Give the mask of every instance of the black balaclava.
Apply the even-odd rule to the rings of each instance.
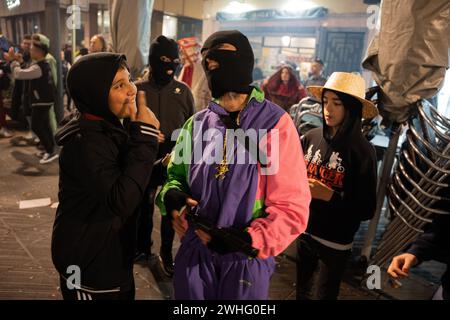
[[[116,125],[120,123],[118,119],[110,110],[108,100],[110,90],[113,81],[122,63],[126,61],[126,57],[124,55],[112,53],[94,53],[82,57],[73,65],[68,74],[67,79],[67,83],[68,89],[77,109],[82,113],[88,113],[100,117],[109,122]]]
[[[219,98],[226,93],[231,92],[248,94],[251,90],[250,85],[253,81],[252,75],[254,66],[254,56],[252,48],[247,37],[237,30],[230,31],[220,31],[213,34],[207,39],[201,51],[210,50],[202,61],[202,64],[208,80],[208,84],[214,98]],[[217,50],[217,46],[226,43],[230,44],[236,47],[237,51],[221,50]],[[219,68],[209,71],[207,67],[207,59],[213,60],[219,63]]]
[[[171,82],[174,77],[175,73],[180,62],[173,62],[179,59],[179,53],[178,46],[177,42],[172,39],[169,39],[161,35],[152,41],[150,48],[149,63],[151,67],[151,76],[157,85],[164,86]],[[163,56],[165,56],[171,60],[171,62],[166,62],[160,59]],[[173,71],[171,75],[166,74],[169,69]]]

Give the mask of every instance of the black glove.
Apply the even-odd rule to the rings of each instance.
[[[211,235],[212,239],[208,244],[208,248],[220,254],[226,254],[241,251],[241,249],[234,242],[230,241],[230,237],[227,237],[227,234],[232,236],[251,246],[252,244],[252,239],[249,233],[245,230],[239,229],[232,227],[228,227],[230,228],[225,228],[219,229],[224,232],[222,232],[222,236],[220,232],[215,235]]]
[[[166,208],[166,211],[170,218],[172,218],[172,214],[171,214],[173,210],[179,211],[186,205],[186,201],[189,196],[189,195],[176,189],[169,189],[165,195],[164,198],[164,204]]]

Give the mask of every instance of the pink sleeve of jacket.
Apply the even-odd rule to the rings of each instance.
[[[307,227],[311,197],[303,154],[298,134],[292,121],[287,113],[281,117],[276,127],[269,132],[266,139],[261,140],[260,148],[267,151],[268,165],[267,169],[259,168],[260,178],[257,196],[265,194],[265,211],[268,217],[255,219],[247,230],[251,236],[253,247],[260,250],[259,258],[265,259],[271,256],[276,256],[284,251]]]

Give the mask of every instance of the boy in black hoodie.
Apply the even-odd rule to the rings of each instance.
[[[302,139],[311,192],[313,199],[310,206],[310,216],[307,231],[298,239],[297,284],[297,299],[337,299],[342,276],[352,248],[353,239],[362,221],[372,219],[376,204],[376,189],[377,179],[375,150],[361,133],[361,117],[370,118],[377,115],[377,109],[371,102],[364,99],[365,91],[364,80],[360,77],[349,73],[335,72],[323,87],[308,87],[309,92],[323,103],[324,127],[311,130]]]
[[[70,70],[67,82],[69,91],[80,114],[57,133],[57,143],[62,146],[60,161],[59,204],[55,220],[52,238],[52,254],[53,262],[60,275],[63,299],[77,300],[120,299],[133,299],[135,294],[133,274],[133,263],[136,234],[136,221],[138,209],[149,181],[158,149],[159,121],[146,105],[145,93],[140,93],[136,111],[136,87],[130,80],[130,75],[123,55],[108,53],[99,53],[85,56],[79,59]],[[131,122],[124,127],[124,118],[130,118]]]

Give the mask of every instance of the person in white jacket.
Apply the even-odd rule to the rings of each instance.
[[[211,100],[211,95],[205,73],[202,67],[200,51],[201,46],[200,45],[195,37],[193,37],[180,39],[178,42],[184,64],[177,80],[186,83],[191,89],[194,99],[196,112],[206,108]]]

